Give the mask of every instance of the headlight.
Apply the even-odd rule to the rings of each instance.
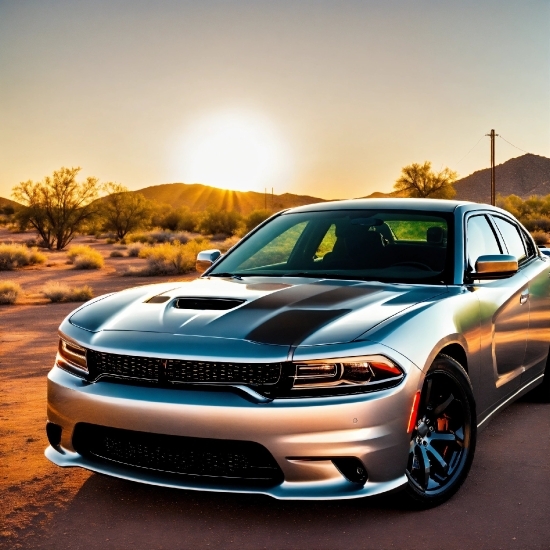
[[[385,357],[378,355],[374,356],[353,357],[323,360],[313,360],[294,363],[295,367],[295,372],[292,391],[323,390],[338,390],[333,393],[342,393],[358,391],[370,391],[390,387],[399,383],[404,378],[404,372],[400,367]]]
[[[89,371],[87,366],[86,349],[71,342],[69,342],[61,338],[59,342],[58,352],[56,360],[56,364],[61,368],[79,376],[83,377],[87,375]]]

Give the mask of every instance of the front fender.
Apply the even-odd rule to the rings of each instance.
[[[479,374],[480,332],[480,306],[476,295],[463,287],[454,287],[442,299],[420,304],[381,324],[366,333],[363,338],[381,343],[397,351],[426,372],[442,349],[451,344],[458,344],[464,349],[468,363],[468,372],[475,391]]]

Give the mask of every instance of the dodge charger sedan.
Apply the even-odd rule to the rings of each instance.
[[[48,377],[47,457],[60,467],[74,466],[138,482],[192,490],[262,493],[280,499],[341,499],[362,497],[398,490],[417,507],[435,506],[449,498],[464,482],[474,458],[477,434],[499,410],[536,386],[541,399],[550,399],[550,369],[547,365],[550,342],[550,260],[540,254],[528,232],[507,212],[487,205],[452,201],[411,199],[369,199],[316,204],[279,212],[250,233],[223,256],[216,250],[202,251],[196,261],[201,277],[190,283],[173,282],[139,287],[95,298],[70,314],[60,325],[58,355]]]

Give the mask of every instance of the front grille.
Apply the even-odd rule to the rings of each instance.
[[[99,352],[92,350],[87,350],[87,362],[91,378],[96,379],[103,375],[112,375],[112,376],[142,380],[158,381],[161,365],[161,360],[153,358],[130,356]]]
[[[241,384],[257,386],[274,385],[280,380],[282,363],[235,363],[213,362],[153,358],[105,353],[92,350],[87,350],[87,361],[91,381],[106,375],[121,378],[126,378],[148,382],[173,384],[182,383]]]
[[[170,382],[178,382],[197,383],[197,382],[246,384],[255,385],[269,385],[276,384],[280,378],[281,364],[259,364],[199,362],[176,360],[167,360],[166,365],[166,379]]]
[[[266,448],[256,442],[211,439],[154,434],[106,427],[83,423],[78,423],[73,434],[73,446],[78,453],[91,459],[116,463],[159,472],[204,478],[235,480],[247,480],[274,485],[283,482],[282,471],[273,457]]]

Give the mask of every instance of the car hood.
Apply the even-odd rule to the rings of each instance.
[[[445,286],[389,284],[369,282],[284,278],[256,278],[236,279],[202,278],[189,283],[172,283],[139,287],[98,298],[77,310],[68,319],[72,325],[90,332],[125,331],[148,333],[161,333],[184,336],[236,339],[263,344],[290,346],[319,345],[350,342],[357,339],[383,321],[423,302],[428,302],[448,292]],[[194,308],[231,307],[224,310]],[[183,300],[190,297],[198,300]]]

